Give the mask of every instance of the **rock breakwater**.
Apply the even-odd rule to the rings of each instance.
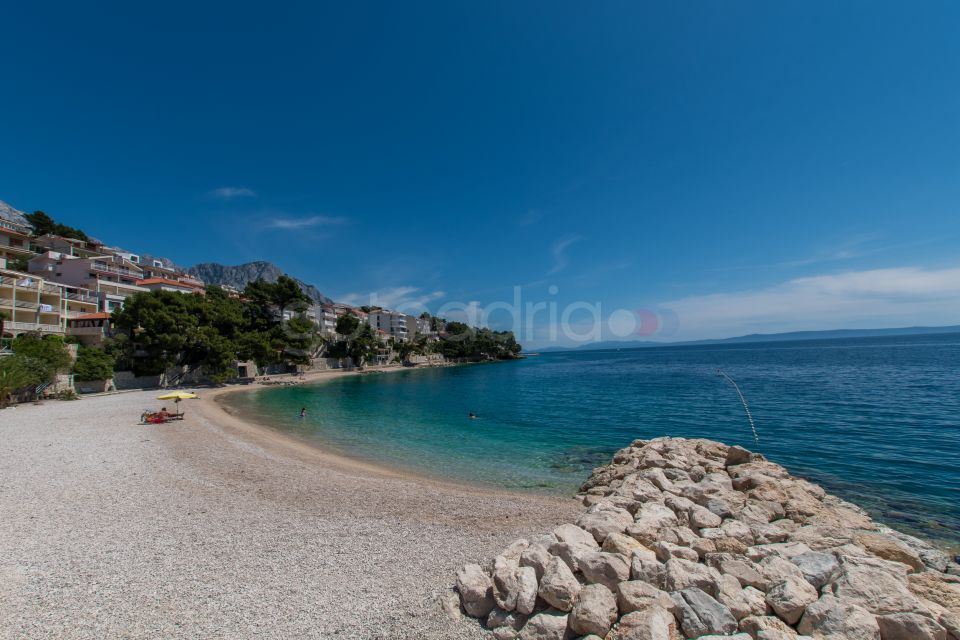
[[[839,640],[960,640],[960,567],[945,553],[922,541],[877,524],[860,508],[827,493],[816,484],[792,476],[782,467],[744,449],[702,439],[663,438],[637,441],[616,453],[611,464],[595,469],[579,493],[585,508],[576,523],[565,524],[538,538],[517,540],[490,562],[464,566],[456,575],[462,611],[480,620],[496,640],[677,640],[681,639],[792,640],[800,638]]]

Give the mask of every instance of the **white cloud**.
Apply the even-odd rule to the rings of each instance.
[[[553,268],[546,275],[553,275],[559,273],[569,265],[569,259],[566,253],[568,247],[582,239],[580,236],[567,236],[554,243],[551,250],[554,260]]]
[[[410,286],[399,286],[362,294],[358,293],[352,293],[341,297],[342,302],[356,306],[376,306],[416,315],[425,310],[428,303],[436,300],[446,295],[444,291],[425,291],[419,288]]]
[[[335,217],[314,215],[300,218],[276,217],[269,220],[267,226],[271,228],[289,230],[293,230],[309,228],[319,226],[325,226],[345,223],[346,219],[341,217]]]
[[[219,199],[226,199],[226,200],[245,197],[255,198],[258,194],[251,189],[243,187],[221,187],[208,192],[208,196]]]
[[[844,328],[873,328],[918,325],[937,325],[956,324],[960,315],[960,268],[933,269],[903,267],[839,273],[794,279],[765,289],[694,296],[664,302],[662,306],[671,309],[679,316],[680,330],[675,339],[725,337],[747,333]]]

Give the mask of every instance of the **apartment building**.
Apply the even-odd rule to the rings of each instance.
[[[333,337],[336,333],[336,322],[338,317],[334,305],[327,304],[315,305],[315,312],[316,322],[319,328],[320,334],[329,337]]]
[[[204,295],[205,288],[190,285],[178,280],[174,280],[160,277],[152,277],[137,281],[137,285],[151,291],[167,291],[183,293]]]
[[[10,262],[21,260],[28,260],[36,254],[31,239],[31,228],[13,221],[0,217],[0,258]]]
[[[415,336],[416,328],[415,323],[413,326],[413,331],[410,330],[409,321],[411,317],[402,313],[379,309],[372,309],[369,314],[369,322],[371,327],[375,330],[381,330],[394,339],[404,341],[411,339]]]
[[[110,312],[117,308],[121,308],[125,299],[139,292],[144,292],[150,290],[137,284],[143,279],[143,273],[139,266],[119,256],[110,255],[82,258],[48,250],[32,259],[28,262],[29,272],[65,286],[85,289],[97,293],[101,301],[101,311]]]
[[[69,319],[98,311],[100,299],[95,293],[76,287],[68,287],[48,281],[35,275],[6,269],[6,261],[0,257],[0,308],[6,315],[3,338],[12,338],[23,333],[64,334]]]

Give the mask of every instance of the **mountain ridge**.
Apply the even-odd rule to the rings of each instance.
[[[265,261],[255,261],[236,265],[226,265],[212,262],[208,263],[200,263],[188,268],[187,272],[199,278],[208,284],[231,286],[241,290],[249,283],[259,280],[263,280],[267,282],[276,282],[281,275],[287,275],[297,282],[305,294],[316,303],[332,303],[331,299],[326,296],[315,286],[287,274],[271,262]]]

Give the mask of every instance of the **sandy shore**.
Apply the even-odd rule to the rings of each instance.
[[[219,406],[212,391],[200,391],[202,399],[184,404],[188,417],[181,423],[145,426],[136,424],[143,408],[159,406],[154,392],[136,392],[0,410],[0,638],[247,638],[481,638],[477,624],[449,618],[436,603],[449,588],[457,566],[493,555],[517,537],[538,533],[567,520],[580,509],[578,502],[452,485],[348,460],[226,414]]]

